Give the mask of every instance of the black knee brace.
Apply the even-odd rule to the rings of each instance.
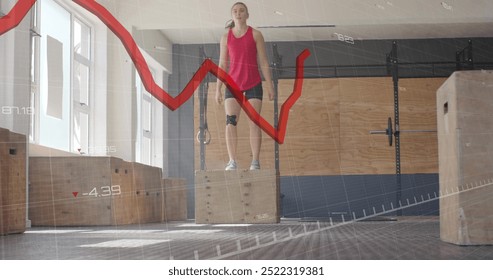
[[[234,126],[237,126],[237,116],[235,115],[226,115],[226,125],[230,124]]]

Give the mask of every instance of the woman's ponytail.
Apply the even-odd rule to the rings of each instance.
[[[231,29],[235,27],[235,24],[233,20],[231,18],[230,20],[226,22],[226,24],[225,28],[227,29]]]

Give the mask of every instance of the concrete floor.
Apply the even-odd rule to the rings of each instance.
[[[285,260],[332,260],[343,259],[360,260],[375,259],[379,260],[414,259],[458,259],[493,259],[493,246],[458,246],[442,242],[439,237],[439,217],[401,217],[395,221],[366,221],[339,223],[321,222],[304,222],[297,220],[282,220],[281,224],[257,225],[196,225],[193,221],[111,227],[61,227],[55,228],[37,227],[29,228],[25,233],[0,237],[0,258],[4,260],[61,260],[65,259],[116,260],[169,260],[222,259],[245,260]]]

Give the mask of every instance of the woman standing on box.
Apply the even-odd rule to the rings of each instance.
[[[249,15],[247,6],[241,2],[236,2],[231,9],[231,14],[232,18],[226,27],[229,30],[222,36],[220,44],[220,50],[219,67],[225,70],[228,60],[229,64],[228,73],[244,93],[246,98],[259,114],[261,110],[263,94],[262,81],[259,71],[259,65],[266,83],[265,88],[269,96],[269,100],[273,100],[274,96],[273,84],[267,59],[264,40],[261,32],[247,25],[247,21]],[[224,96],[226,119],[226,141],[229,158],[229,162],[225,169],[228,170],[236,170],[237,125],[239,118],[241,107],[230,91],[226,87],[225,98]],[[249,120],[250,134],[250,144],[253,156],[250,168],[250,170],[255,170],[260,169],[259,157],[262,137],[261,130],[252,120]],[[221,104],[223,100],[221,91],[223,84],[222,80],[217,79],[216,98],[217,103]]]

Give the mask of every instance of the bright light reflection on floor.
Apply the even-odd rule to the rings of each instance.
[[[121,240],[116,240],[98,243],[94,244],[81,245],[78,247],[95,248],[133,248],[151,245],[153,245],[161,243],[169,242],[171,240],[157,240],[135,239],[119,239]]]
[[[63,234],[68,233],[85,232],[90,232],[90,230],[29,230],[24,233],[46,234]]]

